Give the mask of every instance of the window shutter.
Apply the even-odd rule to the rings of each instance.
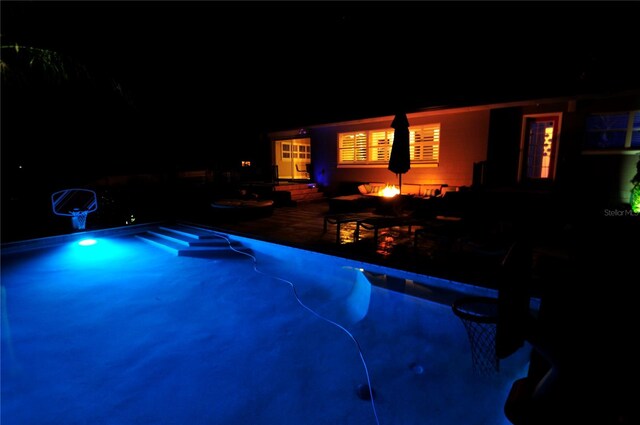
[[[390,148],[393,137],[393,132],[390,136],[386,131],[371,131],[371,151],[370,160],[376,162],[389,162]]]
[[[340,135],[339,142],[339,161],[342,163],[346,163],[360,161],[366,161],[367,157],[367,137],[366,133],[346,133]]]
[[[411,148],[411,160],[426,163],[433,163],[437,164],[439,160],[440,129],[439,125],[431,125],[411,130],[410,138]]]
[[[338,138],[338,151],[339,164],[353,164],[376,165],[388,164],[393,143],[394,133],[393,129],[385,129],[348,133],[339,133]],[[412,162],[416,164],[439,164],[440,123],[436,123],[410,129],[410,153]]]
[[[355,137],[355,161],[367,161],[367,133],[357,133]]]

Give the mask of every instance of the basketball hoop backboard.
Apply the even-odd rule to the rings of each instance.
[[[67,189],[56,192],[51,195],[53,213],[62,216],[73,216],[82,211],[89,213],[96,211],[98,206],[96,193],[93,190],[73,188],[74,189]]]

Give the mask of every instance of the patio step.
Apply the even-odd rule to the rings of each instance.
[[[300,183],[298,184],[285,184],[274,186],[274,191],[287,191],[291,193],[291,200],[295,202],[313,201],[322,199],[326,196],[320,190],[315,183]]]
[[[325,197],[324,193],[320,192],[316,189],[315,191],[311,192],[305,192],[297,194],[295,199],[299,202],[309,201],[313,201],[318,200],[326,198]],[[293,200],[293,196],[292,194],[292,198]]]
[[[160,225],[135,236],[144,241],[167,251],[178,256],[183,256],[213,258],[236,256],[244,256],[240,253],[252,254],[251,250],[242,246],[240,243],[230,240],[228,241],[224,235],[208,230],[192,226],[179,224],[177,225]]]

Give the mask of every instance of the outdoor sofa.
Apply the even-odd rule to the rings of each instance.
[[[380,182],[371,182],[358,185],[358,193],[333,197],[329,199],[329,209],[331,213],[357,212],[367,208],[375,208],[380,206],[382,197],[379,193],[389,184]],[[421,184],[403,183],[401,187],[401,194],[403,197],[419,199],[427,199],[440,196],[446,184]]]

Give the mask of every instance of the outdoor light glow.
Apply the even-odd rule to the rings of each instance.
[[[636,185],[632,190],[630,205],[631,203],[631,209],[633,213],[640,213],[640,185]]]
[[[137,246],[139,250],[139,245],[114,239],[106,238],[97,238],[85,235],[69,244],[65,245],[65,248],[58,251],[59,256],[54,260],[59,264],[67,264],[72,267],[89,268],[95,267],[101,264],[114,264],[121,261],[129,261],[132,257],[135,250],[132,246]],[[110,267],[106,266],[105,272]]]
[[[393,197],[399,194],[400,190],[394,185],[391,186],[387,185],[379,192],[379,196],[388,197]]]
[[[95,245],[97,242],[97,240],[93,239],[84,239],[80,241],[77,243],[81,246],[88,246]]]

